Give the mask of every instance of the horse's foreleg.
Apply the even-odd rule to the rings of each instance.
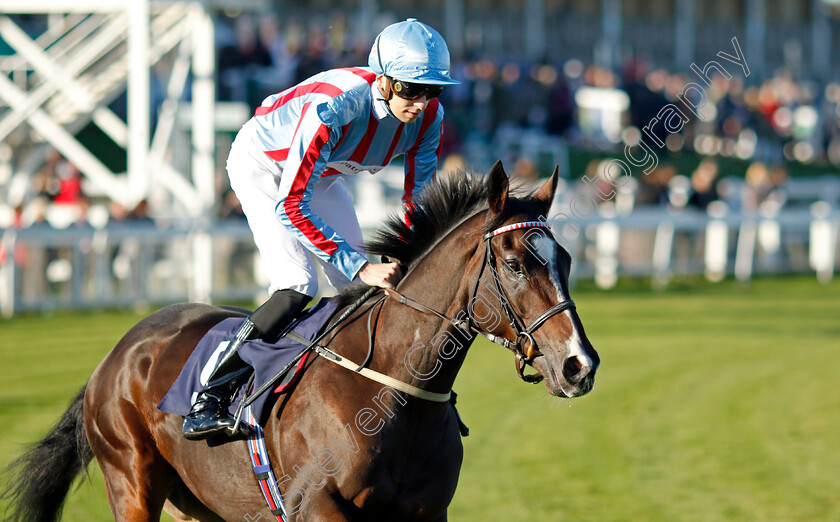
[[[171,502],[167,500],[163,508],[164,512],[170,515],[173,519],[177,521],[194,522],[199,522],[198,520],[183,512],[179,509]]]
[[[377,522],[389,522],[395,520],[395,513],[381,513],[374,514],[367,512],[363,514],[359,507],[346,499],[333,497],[328,492],[324,492],[308,499],[289,520],[295,522],[312,520],[336,522],[354,521]],[[447,513],[429,518],[421,518],[428,522],[447,522],[448,518]]]
[[[322,490],[317,492],[310,490],[305,501],[290,518],[290,521],[299,522],[313,520],[335,522],[345,522],[361,520],[352,514],[351,510],[356,507],[348,501],[342,498],[336,498],[327,491]]]

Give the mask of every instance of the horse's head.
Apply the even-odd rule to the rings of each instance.
[[[574,397],[588,393],[593,387],[595,373],[600,363],[599,356],[588,340],[568,290],[571,256],[555,240],[545,221],[557,186],[558,174],[556,169],[552,176],[531,198],[521,199],[509,197],[509,182],[501,163],[496,163],[488,176],[488,194],[487,233],[485,237],[485,256],[479,276],[482,291],[476,286],[475,298],[494,300],[499,311],[493,328],[485,321],[484,325],[488,332],[516,342],[511,346],[517,353],[517,368],[523,379],[535,381],[534,376],[523,375],[525,364],[530,364],[541,374],[550,393],[555,396]]]

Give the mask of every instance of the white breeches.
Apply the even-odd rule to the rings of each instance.
[[[282,289],[292,289],[314,298],[318,290],[318,280],[315,261],[321,264],[330,284],[338,289],[352,282],[333,266],[316,257],[298,241],[294,234],[279,221],[274,211],[278,198],[278,189],[282,172],[281,167],[262,152],[245,132],[240,132],[233,144],[227,162],[227,169],[231,186],[240,202],[260,254],[261,260],[269,280],[269,294]],[[310,209],[347,241],[349,245],[359,252],[365,254],[363,238],[351,197],[342,175],[319,179],[310,202]]]

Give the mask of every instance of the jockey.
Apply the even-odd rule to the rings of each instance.
[[[425,184],[435,177],[440,148],[443,111],[438,99],[444,86],[459,83],[450,77],[450,55],[444,39],[437,31],[413,18],[388,26],[375,39],[368,59],[369,68],[334,69],[316,75],[291,88],[266,98],[250,120],[243,125],[233,144],[226,164],[231,186],[242,205],[270,283],[270,298],[246,319],[229,344],[183,423],[183,435],[194,441],[228,430],[235,424],[227,409],[237,388],[253,370],[236,352],[246,340],[258,337],[271,341],[277,338],[317,293],[317,276],[312,254],[322,266],[330,284],[338,289],[356,280],[376,287],[393,288],[403,276],[397,263],[370,263],[366,257],[360,227],[343,177],[365,171],[376,174],[398,154],[405,154],[404,204],[409,208]]]

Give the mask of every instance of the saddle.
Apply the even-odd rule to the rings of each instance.
[[[238,351],[240,357],[254,368],[253,390],[270,380],[308,347],[307,341],[311,342],[323,331],[340,307],[336,299],[322,298],[317,304],[309,309],[295,324],[290,331],[292,335],[283,337],[273,342],[267,342],[261,339],[252,339],[241,346]],[[211,328],[198,343],[174,383],[157,407],[162,412],[184,416],[189,413],[193,400],[216,365],[218,358],[245,318],[226,318]],[[299,375],[299,371],[305,364],[312,352],[306,354],[288,370],[271,393],[264,393],[255,400],[251,406],[255,418],[263,425],[276,395],[292,389]],[[231,415],[235,414],[246,384],[242,386],[229,408]]]

